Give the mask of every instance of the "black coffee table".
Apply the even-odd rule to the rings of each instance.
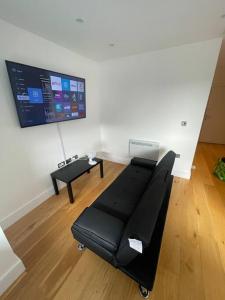
[[[56,196],[57,194],[58,196],[59,192],[57,183],[57,179],[67,184],[67,187],[70,203],[73,203],[74,201],[73,193],[71,183],[73,181],[85,173],[89,173],[91,169],[97,166],[98,165],[100,165],[100,175],[102,179],[104,177],[103,168],[103,160],[99,158],[94,158],[94,159],[97,163],[94,165],[89,165],[88,160],[89,159],[85,159],[81,158],[81,159],[75,161],[66,166],[51,173],[51,176]]]

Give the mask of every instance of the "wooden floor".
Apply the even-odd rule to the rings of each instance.
[[[98,168],[80,178],[74,185],[74,189],[77,195],[76,201],[72,206],[68,202],[66,190],[63,190],[61,195],[52,197],[7,230],[6,234],[15,252],[23,261],[27,270],[4,295],[1,299],[43,300],[48,299],[72,299],[105,300],[140,299],[136,283],[88,250],[81,253],[77,251],[76,244],[69,230],[73,222],[86,206],[93,202],[96,198],[117,176],[125,166],[105,161],[105,178],[100,180]],[[156,279],[151,299],[158,300],[225,300],[225,184],[211,174],[218,157],[225,156],[225,145],[199,144],[197,150],[194,162],[196,166],[190,181],[175,177],[164,234]]]

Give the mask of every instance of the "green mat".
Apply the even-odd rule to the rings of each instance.
[[[214,171],[214,173],[220,180],[225,181],[225,157],[224,157],[220,159],[219,159]]]

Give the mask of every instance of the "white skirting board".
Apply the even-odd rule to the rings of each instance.
[[[28,213],[33,209],[45,201],[51,196],[54,195],[54,190],[53,186],[52,186],[47,189],[29,201],[19,208],[14,211],[4,218],[5,219],[0,220],[0,226],[4,229],[8,228],[9,226],[13,224],[21,218]],[[62,189],[65,185],[64,183],[60,182],[59,182],[58,186],[60,191],[60,189]]]
[[[0,277],[0,295],[2,295],[11,284],[25,271],[25,268],[21,260],[18,257],[18,261],[4,274]]]
[[[101,151],[99,152],[97,152],[97,157],[107,160],[117,163],[119,163],[123,164],[128,165],[130,161],[130,158],[126,157],[119,156],[110,154],[109,152]]]
[[[4,218],[5,219],[0,220],[0,226],[4,229],[8,228],[11,225],[21,218],[26,214],[46,200],[55,193],[53,187],[50,187],[50,188],[44,191],[29,201],[19,208],[14,211]]]
[[[25,270],[25,268],[22,262],[13,251],[1,227],[0,228],[0,295],[22,274]]]
[[[190,179],[191,177],[191,170],[179,170],[173,169],[172,174],[173,175],[177,177],[183,178],[186,179]]]

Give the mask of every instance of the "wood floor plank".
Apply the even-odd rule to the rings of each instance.
[[[61,190],[59,196],[53,196],[16,223],[6,230],[6,234],[15,252],[22,258],[27,270],[0,298],[6,300],[40,300],[83,299],[94,300],[141,299],[135,282],[90,251],[79,252],[70,230],[71,225],[76,217],[102,193],[126,166],[107,161],[104,163],[105,175],[104,179],[100,178],[97,168],[77,180],[73,185],[76,196],[76,200],[73,205],[69,204],[66,189]],[[166,223],[163,238],[155,284],[151,296],[151,300],[225,300],[225,183],[216,178],[213,174],[213,170],[218,158],[225,156],[225,145],[199,143],[196,152],[194,162],[196,169],[192,171],[191,181],[175,177],[173,185]]]

